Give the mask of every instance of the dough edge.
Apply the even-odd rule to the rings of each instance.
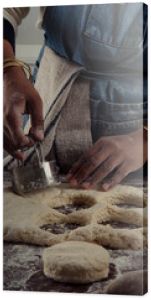
[[[55,281],[67,283],[73,283],[77,284],[95,282],[105,278],[108,276],[109,268],[109,255],[107,250],[101,246],[96,244],[83,241],[66,241],[45,249],[42,256],[43,262],[43,271],[46,277],[54,279]]]

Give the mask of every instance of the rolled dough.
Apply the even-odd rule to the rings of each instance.
[[[102,247],[92,243],[75,241],[68,241],[66,242],[60,243],[44,250],[43,254],[44,274],[48,277],[52,278],[57,281],[61,282],[76,283],[87,283],[97,281],[107,277],[109,270],[109,255],[107,251]]]
[[[146,238],[144,235],[143,225],[146,219],[146,215],[143,211],[143,208],[146,204],[142,189],[120,185],[108,192],[80,190],[71,189],[66,186],[52,187],[42,191],[21,197],[13,193],[8,188],[4,192],[4,240],[7,241],[28,243],[46,246],[50,246],[68,240],[87,241],[97,243],[103,246],[107,246],[113,249],[143,249],[143,238],[145,246]],[[112,222],[117,222],[117,224],[131,224],[137,228],[131,229],[116,227],[112,227]],[[50,228],[54,226],[61,229],[57,234],[52,230],[45,230],[49,227]],[[70,213],[66,214],[66,205],[77,209],[72,209]],[[122,205],[133,205],[133,208],[126,208]],[[119,204],[124,207],[118,207]]]

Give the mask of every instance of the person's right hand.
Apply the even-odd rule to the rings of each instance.
[[[41,141],[44,137],[44,133],[43,129],[44,125],[42,107],[42,101],[38,93],[35,89],[31,82],[27,79],[22,68],[20,67],[11,67],[7,68],[4,74],[4,147],[6,151],[12,155],[12,156],[22,160],[24,159],[24,152],[20,151],[21,149],[32,146],[35,141]],[[23,128],[23,114],[30,114],[31,120],[31,127],[28,135],[25,135]]]

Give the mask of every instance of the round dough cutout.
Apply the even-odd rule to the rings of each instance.
[[[86,283],[98,281],[107,277],[109,270],[109,255],[107,251],[101,246],[94,244],[86,242],[80,241],[67,241],[55,245],[45,249],[43,253],[43,258],[44,274],[48,277],[53,278],[55,281],[73,283]]]

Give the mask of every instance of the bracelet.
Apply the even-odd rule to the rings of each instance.
[[[30,79],[32,75],[31,73],[31,69],[29,65],[26,63],[22,61],[21,60],[8,58],[9,59],[5,59],[4,62],[4,66],[3,64],[4,72],[7,68],[17,66],[22,68],[24,72],[28,79]]]

